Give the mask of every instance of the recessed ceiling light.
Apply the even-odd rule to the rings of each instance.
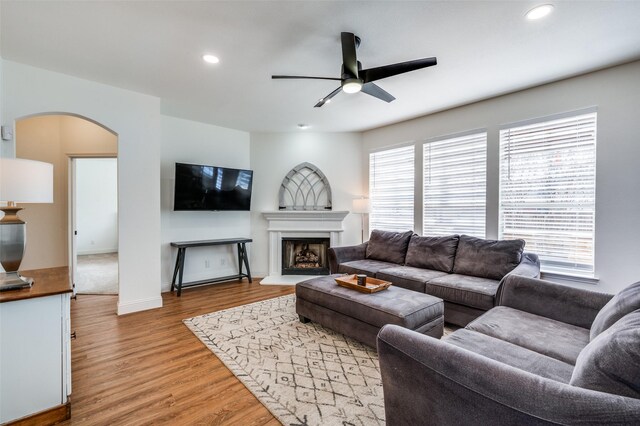
[[[299,124],[298,123],[297,127],[302,130],[308,129],[310,126],[306,124],[301,124],[303,123]]]
[[[537,20],[542,18],[548,15],[553,11],[554,7],[552,4],[545,4],[543,5],[537,6],[528,11],[524,16],[529,20]]]
[[[204,61],[208,63],[215,64],[219,63],[219,58],[213,55],[207,54],[206,54],[202,57]]]

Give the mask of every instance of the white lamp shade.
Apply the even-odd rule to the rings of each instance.
[[[53,164],[31,160],[7,158],[0,158],[0,201],[22,203],[53,203]]]
[[[369,213],[369,199],[367,198],[359,198],[353,200],[353,213],[361,213],[359,214]]]

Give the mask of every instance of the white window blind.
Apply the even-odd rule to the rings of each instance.
[[[501,239],[523,238],[526,242],[526,250],[536,253],[540,256],[543,271],[565,273],[576,275],[593,276],[594,266],[595,180],[596,152],[596,112],[505,129],[500,132],[500,223]]]
[[[485,238],[486,208],[486,186],[487,134],[483,132],[469,135],[424,143],[423,206],[423,235],[434,236],[456,234],[464,234]]]
[[[370,228],[393,231],[403,231],[412,230],[414,226],[414,164],[415,150],[413,145],[405,147],[370,153],[370,170],[369,174],[371,211],[370,216]]]

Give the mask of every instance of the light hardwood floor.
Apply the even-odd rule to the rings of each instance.
[[[72,342],[72,374],[71,419],[61,424],[120,425],[170,424],[175,425],[276,425],[280,424],[268,411],[232,374],[182,323],[183,319],[252,302],[293,293],[294,286],[261,286],[254,278],[254,283],[225,283],[184,290],[180,299],[170,293],[163,294],[163,308],[121,316],[116,315],[117,296],[80,296],[71,304],[72,330],[77,331],[77,339]]]

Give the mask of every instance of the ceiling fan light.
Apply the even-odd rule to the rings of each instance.
[[[342,90],[346,93],[356,93],[362,90],[362,81],[358,79],[348,79],[343,82],[342,86]]]

